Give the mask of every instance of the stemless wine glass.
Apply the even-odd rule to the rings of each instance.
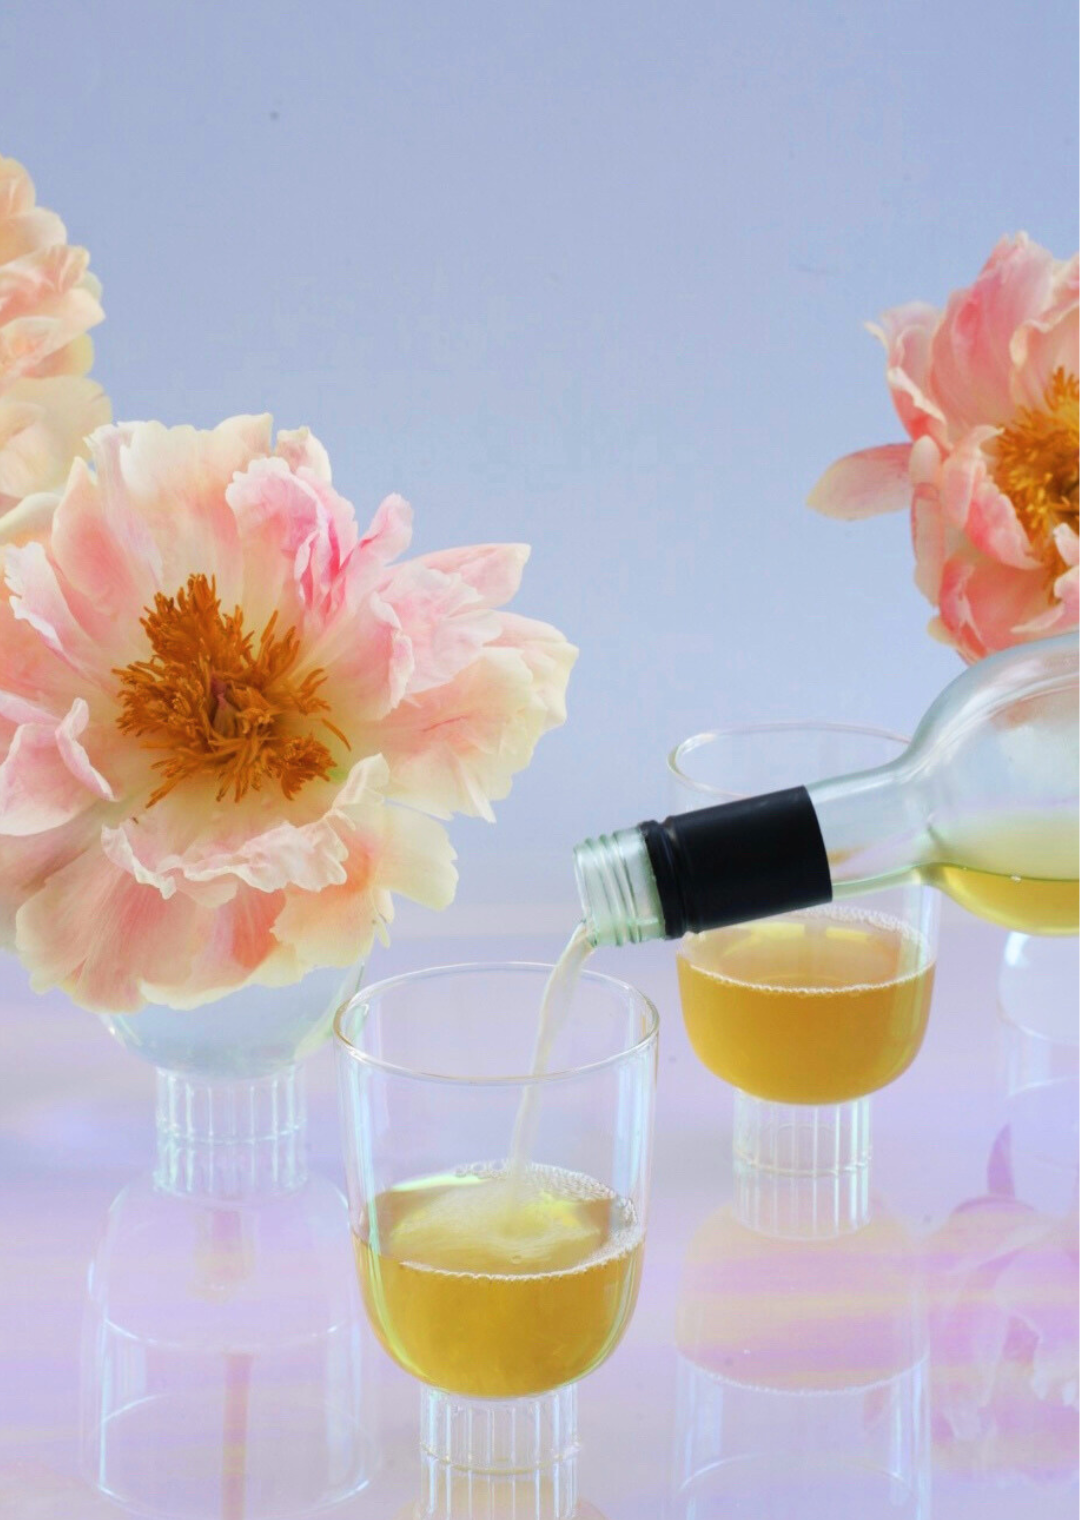
[[[684,938],[678,957],[680,991],[687,1032],[701,1062],[736,1088],[735,1159],[785,1172],[817,1176],[858,1171],[869,1155],[869,1094],[896,1079],[917,1056],[925,1032],[932,989],[938,913],[937,894],[915,881],[861,897]],[[725,728],[687,738],[668,757],[674,806],[680,812],[875,768],[893,760],[907,741],[887,731],[825,722],[790,722]]]
[[[348,1193],[358,1269],[367,1312],[384,1349],[423,1384],[421,1446],[438,1463],[479,1472],[514,1472],[563,1461],[576,1445],[576,1381],[599,1365],[617,1345],[633,1310],[640,1272],[651,1152],[657,1033],[656,1010],[638,990],[606,976],[582,973],[542,1073],[532,1070],[537,1021],[549,966],[507,963],[454,966],[411,973],[371,986],[342,1008],[336,1020]],[[529,1136],[527,1154],[514,1153],[514,1134]]]

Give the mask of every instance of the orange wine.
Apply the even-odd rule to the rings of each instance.
[[[970,820],[950,831],[947,842],[937,841],[943,863],[922,869],[921,878],[949,893],[963,907],[1006,928],[1035,934],[1076,935],[1080,921],[1080,891],[1078,887],[1078,830],[1075,812],[1062,811],[1061,817]]]
[[[919,1050],[925,1031],[933,982],[933,962],[921,937],[896,919],[882,914],[834,906],[685,937],[678,956],[678,976],[684,1017],[691,1044],[703,1065],[735,1086],[758,1097],[789,1103],[832,1103],[863,1095],[890,1083],[908,1067]]]
[[[419,1379],[452,1392],[483,1398],[509,1398],[544,1392],[581,1377],[598,1365],[618,1342],[633,1309],[639,1279],[643,1232],[631,1204],[585,1175],[527,1163],[523,1169],[483,1164],[399,1185],[377,1196],[366,1230],[354,1239],[366,1310],[384,1347],[400,1365]]]
[[[924,871],[924,879],[945,891],[963,907],[983,918],[1010,929],[1041,935],[1076,935],[1080,919],[1080,884],[1076,879],[1038,878],[1000,874],[956,866],[940,866]]]

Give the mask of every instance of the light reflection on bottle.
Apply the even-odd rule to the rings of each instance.
[[[839,1227],[818,1215],[818,1234],[765,1234],[728,1207],[716,1211],[698,1228],[685,1259],[677,1312],[678,1378],[673,1513],[677,1520],[715,1520],[742,1513],[816,1520],[928,1520],[930,1489],[925,1321],[916,1256],[904,1228],[879,1208],[856,1228]],[[739,1198],[753,1196],[755,1179],[743,1177]],[[786,1217],[806,1223],[815,1210],[794,1209]]]

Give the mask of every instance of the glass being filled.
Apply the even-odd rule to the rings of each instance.
[[[336,1024],[347,1171],[357,1265],[366,1309],[381,1344],[400,1366],[425,1384],[423,1438],[429,1452],[454,1465],[497,1468],[505,1462],[550,1461],[575,1440],[573,1386],[616,1348],[633,1313],[641,1267],[651,1143],[657,1026],[655,1010],[633,987],[590,972],[553,978],[551,966],[480,965],[416,973],[373,986],[340,1011]],[[508,1411],[492,1451],[491,1411],[497,1404]],[[537,1037],[537,1010],[547,1013]]]
[[[423,1382],[480,1398],[512,1398],[539,1393],[580,1379],[601,1363],[620,1339],[636,1300],[644,1232],[632,1202],[585,1174],[527,1163],[519,1173],[508,1165],[481,1163],[438,1176],[410,1181],[382,1192],[354,1240],[366,1308],[381,1343],[399,1364]]]
[[[687,1032],[697,1057],[710,1070],[743,1091],[785,1103],[833,1103],[861,1096],[893,1082],[915,1059],[925,1036],[934,978],[934,956],[923,934],[897,917],[869,909],[836,905],[685,937],[677,958],[679,990]]]
[[[918,1055],[926,1031],[934,979],[937,902],[934,894],[916,880],[877,893],[685,935],[677,959],[681,1005],[690,1041],[702,1064],[744,1093],[775,1102],[801,1105],[842,1103],[872,1093],[898,1078]],[[903,752],[906,741],[885,731],[823,722],[735,727],[686,740],[670,757],[671,790],[678,812],[733,800],[770,786],[792,774],[827,774],[849,767],[886,762]]]

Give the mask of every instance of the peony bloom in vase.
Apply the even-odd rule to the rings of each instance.
[[[938,610],[930,628],[970,661],[1014,644],[1066,631],[1078,623],[1078,400],[1078,257],[1061,262],[1022,233],[998,243],[972,286],[952,294],[944,311],[918,302],[890,310],[872,330],[887,350],[887,383],[909,441],[860,451],[834,463],[811,492],[810,504],[825,514],[851,520],[901,508],[910,510],[916,583]]]
[[[55,213],[35,205],[34,185],[25,169],[14,160],[0,157],[0,540],[26,537],[46,524],[52,500],[39,495],[62,488],[73,458],[86,456],[86,435],[110,418],[109,402],[100,386],[88,376],[94,351],[87,331],[102,320],[99,283],[89,271],[87,250],[68,245],[64,224]]]
[[[269,417],[235,417],[208,431],[143,422],[98,428],[53,507],[46,537],[0,550],[0,941],[18,952],[36,991],[59,986],[79,1004],[107,1015],[111,1032],[158,1067],[159,1180],[214,1196],[241,1196],[260,1180],[301,1176],[304,1118],[296,1061],[325,1036],[336,1005],[353,990],[373,940],[391,921],[395,893],[436,908],[451,901],[457,880],[444,823],[455,812],[489,817],[545,731],[564,720],[566,683],[576,652],[552,626],[502,610],[517,589],[528,551],[523,545],[483,545],[400,559],[411,538],[411,509],[390,495],[364,531],[332,484],[326,451],[306,429],[273,435]]]

